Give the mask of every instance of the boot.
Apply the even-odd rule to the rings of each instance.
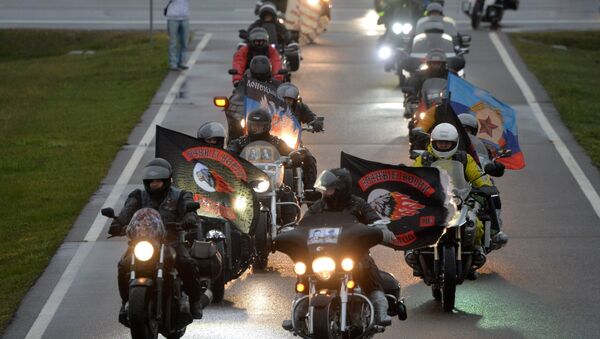
[[[190,312],[193,318],[196,319],[202,319],[203,315],[203,305],[200,299],[189,302],[191,303],[190,304]]]
[[[508,237],[504,232],[500,231],[493,236],[492,237],[491,239],[493,246],[494,251],[503,247],[507,244],[508,240]]]
[[[420,264],[419,264],[417,255],[411,250],[407,250],[405,253],[405,260],[408,265],[413,269],[413,276],[417,277],[421,277],[422,275]]]
[[[391,326],[391,318],[387,315],[388,305],[387,299],[384,294],[382,290],[376,290],[369,293],[369,298],[373,304],[374,308],[375,316],[375,324],[382,326]]]
[[[120,323],[124,325],[125,326],[129,327],[128,316],[128,310],[129,304],[128,306],[128,301],[126,301],[122,303],[119,313],[119,317],[118,318]]]

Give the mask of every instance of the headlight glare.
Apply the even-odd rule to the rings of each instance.
[[[305,264],[301,262],[297,262],[294,266],[294,272],[298,275],[302,275],[306,273],[306,268],[307,268]]]
[[[392,29],[393,33],[397,35],[401,33],[403,30],[403,25],[400,23],[397,22],[392,25]]]
[[[378,55],[380,59],[384,60],[390,58],[392,54],[392,51],[390,47],[386,46],[382,46],[378,51]]]
[[[152,244],[150,242],[146,241],[140,241],[135,245],[134,250],[134,254],[137,259],[141,261],[147,261],[151,259],[154,253],[154,248]]]
[[[342,260],[341,265],[343,270],[347,272],[352,271],[354,267],[354,261],[350,258],[346,258]]]
[[[330,279],[335,271],[336,266],[335,262],[332,258],[328,257],[320,257],[313,260],[312,267],[313,272],[318,275],[320,279],[325,280]]]
[[[267,180],[262,180],[253,188],[255,192],[259,193],[263,193],[267,191],[269,189],[270,185],[269,181]]]

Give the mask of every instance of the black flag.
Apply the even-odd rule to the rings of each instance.
[[[228,220],[244,233],[252,233],[259,211],[259,203],[249,183],[256,180],[269,180],[268,176],[253,165],[235,154],[202,142],[190,136],[172,130],[157,126],[156,135],[156,156],[166,159],[173,166],[173,180],[176,187],[190,191],[194,194],[194,200],[200,203],[198,214],[203,216]]]
[[[347,168],[351,172],[354,185],[352,193],[359,196],[367,201],[382,218],[390,220],[389,228],[396,236],[391,247],[398,250],[406,250],[419,248],[435,244],[441,235],[447,222],[449,198],[444,190],[438,169],[429,167],[420,168],[385,164],[365,160],[342,152],[341,157],[341,167]]]

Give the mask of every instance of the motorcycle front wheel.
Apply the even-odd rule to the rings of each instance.
[[[455,295],[457,282],[456,267],[456,254],[455,249],[453,245],[447,245],[443,247],[443,274],[442,297],[443,308],[445,312],[450,312],[454,309],[455,303]]]
[[[211,282],[210,287],[211,285],[211,291],[213,295],[212,303],[219,303],[223,300],[225,291],[225,283],[224,279],[225,271],[224,267],[221,269],[221,273],[218,278]],[[217,248],[223,258],[227,258],[226,257],[224,246],[222,242],[217,243]],[[223,264],[225,267],[225,259],[224,259]]]
[[[271,246],[271,231],[269,214],[261,212],[257,224],[255,234],[255,243],[257,256],[254,262],[254,268],[262,270],[266,268],[268,264],[268,258]]]
[[[325,307],[321,308],[315,308],[313,314],[313,318],[312,320],[313,324],[314,338],[333,339],[331,321],[330,312],[332,304],[331,303]]]
[[[129,294],[129,320],[132,339],[156,339],[158,336],[158,331],[159,325],[155,316],[156,312],[155,307],[155,303],[152,297],[151,289],[145,286],[135,286],[130,289]]]

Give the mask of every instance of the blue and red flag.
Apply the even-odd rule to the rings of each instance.
[[[448,79],[448,90],[450,93],[450,103],[453,109],[457,114],[468,113],[476,117],[479,124],[478,136],[491,151],[493,156],[499,153],[509,152],[510,156],[498,158],[496,161],[503,163],[507,169],[517,170],[525,167],[524,156],[518,142],[517,124],[515,110],[511,107],[495,98],[490,93],[475,86],[463,79],[453,74],[449,74]]]

